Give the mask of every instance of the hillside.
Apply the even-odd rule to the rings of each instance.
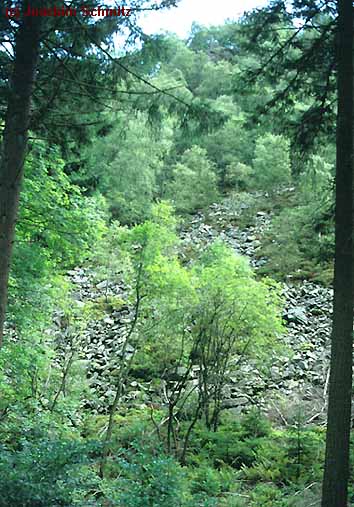
[[[334,43],[338,20],[336,6],[309,1],[286,5],[276,2],[219,26],[204,27],[194,24],[186,41],[172,34],[146,36],[140,31],[135,3],[129,19],[99,20],[70,17],[59,19],[7,19],[0,27],[4,36],[0,97],[3,120],[0,192],[0,507],[346,507],[354,504],[354,470],[346,471],[354,449],[349,443],[350,403],[349,379],[352,260],[351,207],[350,108],[342,106],[338,77],[343,76]],[[336,473],[342,501],[328,505],[328,483]],[[173,6],[174,0],[151,3],[144,0],[137,7],[153,11]],[[331,358],[331,342],[338,348]],[[117,51],[117,36],[124,42]]]

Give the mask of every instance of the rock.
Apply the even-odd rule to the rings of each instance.
[[[183,367],[182,368],[181,366],[177,368],[177,375],[178,377],[182,377],[186,374],[187,370],[187,368]]]
[[[100,282],[101,283],[96,284],[96,288],[100,290],[102,289],[106,289],[108,282],[107,280],[104,280]]]
[[[288,322],[291,322],[303,324],[307,324],[308,321],[305,308],[301,307],[296,307],[298,308],[291,309],[286,313],[285,317]]]
[[[284,316],[286,331],[282,339],[285,344],[294,351],[293,357],[275,357],[271,370],[271,376],[257,371],[256,366],[252,361],[244,361],[235,368],[230,365],[229,381],[224,390],[224,407],[239,413],[250,403],[249,399],[255,399],[261,406],[265,405],[273,390],[288,395],[299,391],[302,385],[317,384],[321,390],[325,381],[329,358],[329,341],[333,291],[310,282],[304,282],[298,285],[292,285],[290,277],[284,287],[284,296],[286,300],[286,309]],[[262,243],[262,236],[271,222],[271,214],[264,211],[258,211],[251,225],[241,230],[238,226],[239,218],[250,205],[243,203],[214,203],[206,213],[199,212],[181,227],[180,235],[182,243],[181,258],[186,264],[216,239],[220,239],[238,253],[249,257],[251,266],[257,268],[267,263],[266,257],[257,257],[257,250]],[[129,344],[123,361],[122,350],[132,318],[130,306],[126,304],[110,313],[107,311],[103,318],[90,322],[88,328],[82,335],[83,342],[80,357],[88,362],[86,366],[91,388],[97,395],[95,402],[85,400],[97,413],[106,413],[110,402],[112,386],[117,379],[121,365],[126,363],[135,351],[134,347]],[[124,301],[128,288],[121,282],[102,280],[98,283],[96,274],[87,269],[77,268],[66,273],[74,286],[73,297],[79,307],[83,307],[87,301],[103,300],[106,294],[117,295]],[[139,403],[129,398],[134,397],[141,402],[146,388],[151,390],[151,396],[161,396],[161,389],[151,388],[148,383],[131,380],[130,385],[133,391],[124,393],[124,398],[132,406],[136,407]],[[57,311],[53,324],[55,331],[52,335],[62,341],[61,349],[65,351],[66,327],[61,314]],[[176,377],[167,381],[169,390],[173,389],[173,380],[178,381],[186,372],[185,368],[178,368]],[[194,366],[188,384],[190,386],[198,385],[198,367]]]

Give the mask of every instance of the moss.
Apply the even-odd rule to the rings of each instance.
[[[127,303],[121,297],[114,295],[109,295],[105,296],[101,296],[95,299],[93,303],[93,307],[96,312],[107,313],[112,313],[113,311],[117,311],[121,309]]]

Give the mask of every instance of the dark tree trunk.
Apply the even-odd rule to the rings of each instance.
[[[6,310],[9,274],[16,219],[19,202],[19,197],[23,174],[23,167],[27,146],[27,136],[30,112],[30,104],[38,57],[40,30],[40,17],[25,17],[18,29],[16,40],[15,56],[13,73],[10,85],[3,140],[0,165],[0,347],[3,339],[3,332]],[[27,1],[23,1],[22,11],[27,8]]]
[[[347,496],[349,469],[349,444],[351,420],[353,319],[353,270],[354,266],[353,251],[353,87],[353,13],[352,0],[338,0],[338,32],[337,36],[338,88],[337,145],[336,176],[336,213],[334,291],[334,302],[330,376],[325,466],[322,497],[322,507],[347,507]]]

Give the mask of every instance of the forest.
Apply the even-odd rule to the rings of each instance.
[[[354,17],[351,0],[274,0],[222,25],[206,26],[194,23],[187,39],[171,33],[146,35],[138,24],[141,11],[175,10],[179,0],[134,0],[125,6],[130,16],[80,16],[81,2],[4,1],[0,8],[0,133],[0,507],[354,507],[354,443],[352,408],[353,287]],[[28,9],[70,8],[79,12],[70,16],[23,16]],[[98,1],[91,1],[90,9],[104,8]]]

